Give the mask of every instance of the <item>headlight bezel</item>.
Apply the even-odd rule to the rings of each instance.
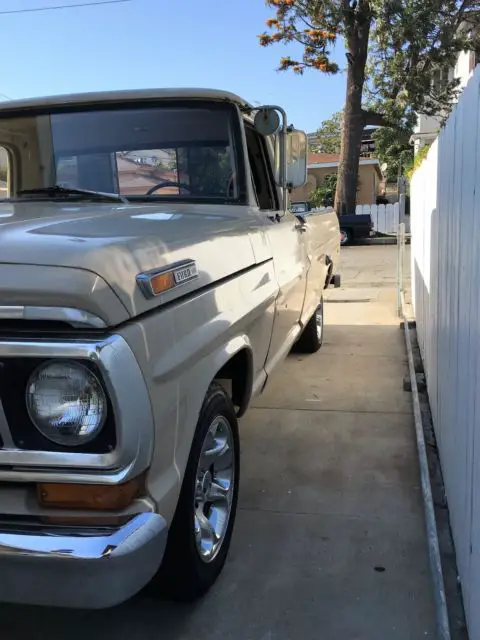
[[[104,454],[110,453],[116,449],[117,441],[114,414],[111,398],[100,370],[96,363],[88,359],[76,358],[6,358],[1,360],[2,379],[0,383],[0,394],[5,415],[14,444],[19,450],[45,451],[67,453]],[[58,443],[46,437],[39,429],[29,414],[26,399],[27,386],[32,375],[36,370],[49,363],[66,361],[80,364],[92,372],[100,384],[106,400],[106,415],[103,426],[94,438],[81,444],[72,446]]]
[[[54,443],[65,447],[69,449],[76,450],[94,440],[98,437],[105,424],[108,414],[107,393],[95,372],[83,363],[77,360],[67,359],[52,359],[41,364],[33,370],[28,379],[25,389],[25,401],[30,421],[43,437]],[[41,373],[56,366],[68,367],[81,373],[86,373],[90,380],[97,389],[102,407],[102,413],[98,422],[94,429],[93,433],[76,441],[67,442],[69,436],[63,434],[47,433],[48,426],[41,424],[40,416],[35,414],[37,409],[30,393],[31,385],[39,381],[38,379]]]

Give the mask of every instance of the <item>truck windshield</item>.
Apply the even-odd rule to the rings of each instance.
[[[103,109],[21,116],[0,117],[0,144],[8,155],[8,173],[9,187],[6,199],[46,199],[58,199],[75,196],[74,189],[120,195],[129,200],[164,200],[237,201],[239,197],[237,161],[234,142],[235,112],[231,105],[206,104],[196,105]]]

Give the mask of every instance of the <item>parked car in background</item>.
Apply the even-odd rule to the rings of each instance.
[[[306,183],[306,135],[287,126],[285,111],[274,107],[253,107],[239,97],[222,91],[185,89],[98,93],[12,102],[1,106],[0,144],[8,150],[8,196],[0,200],[2,251],[0,267],[0,502],[0,601],[100,609],[122,602],[151,581],[152,591],[189,601],[204,594],[220,574],[228,554],[237,506],[240,468],[238,420],[294,345],[305,352],[317,352],[323,341],[323,291],[338,273],[340,231],[337,217],[332,210],[307,217],[287,210],[287,189]],[[126,161],[127,151],[134,157],[168,158],[151,166]]]
[[[342,246],[350,243],[371,237],[375,235],[374,225],[370,214],[354,214],[352,215],[345,215],[339,216],[340,236],[340,243]]]

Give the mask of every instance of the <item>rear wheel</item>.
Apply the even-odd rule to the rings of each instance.
[[[208,391],[200,415],[174,519],[170,528],[166,552],[159,576],[162,593],[177,600],[192,601],[206,593],[216,580],[223,568],[231,541],[237,505],[239,476],[239,447],[238,424],[234,408],[225,390],[219,384],[213,383]]]
[[[351,234],[349,230],[347,229],[340,229],[340,242],[341,246],[343,246],[349,243],[351,239]]]
[[[315,353],[321,348],[323,341],[324,315],[323,296],[321,301],[312,317],[306,325],[296,345],[298,351],[306,353]]]

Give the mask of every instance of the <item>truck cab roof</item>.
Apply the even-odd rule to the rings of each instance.
[[[12,112],[36,110],[40,109],[62,107],[89,105],[95,104],[100,105],[110,105],[114,103],[121,103],[145,101],[172,100],[209,100],[234,103],[242,108],[249,109],[254,108],[249,103],[237,95],[226,91],[200,88],[154,88],[152,89],[105,91],[50,96],[13,100],[2,103],[0,107],[0,116],[7,115]]]

